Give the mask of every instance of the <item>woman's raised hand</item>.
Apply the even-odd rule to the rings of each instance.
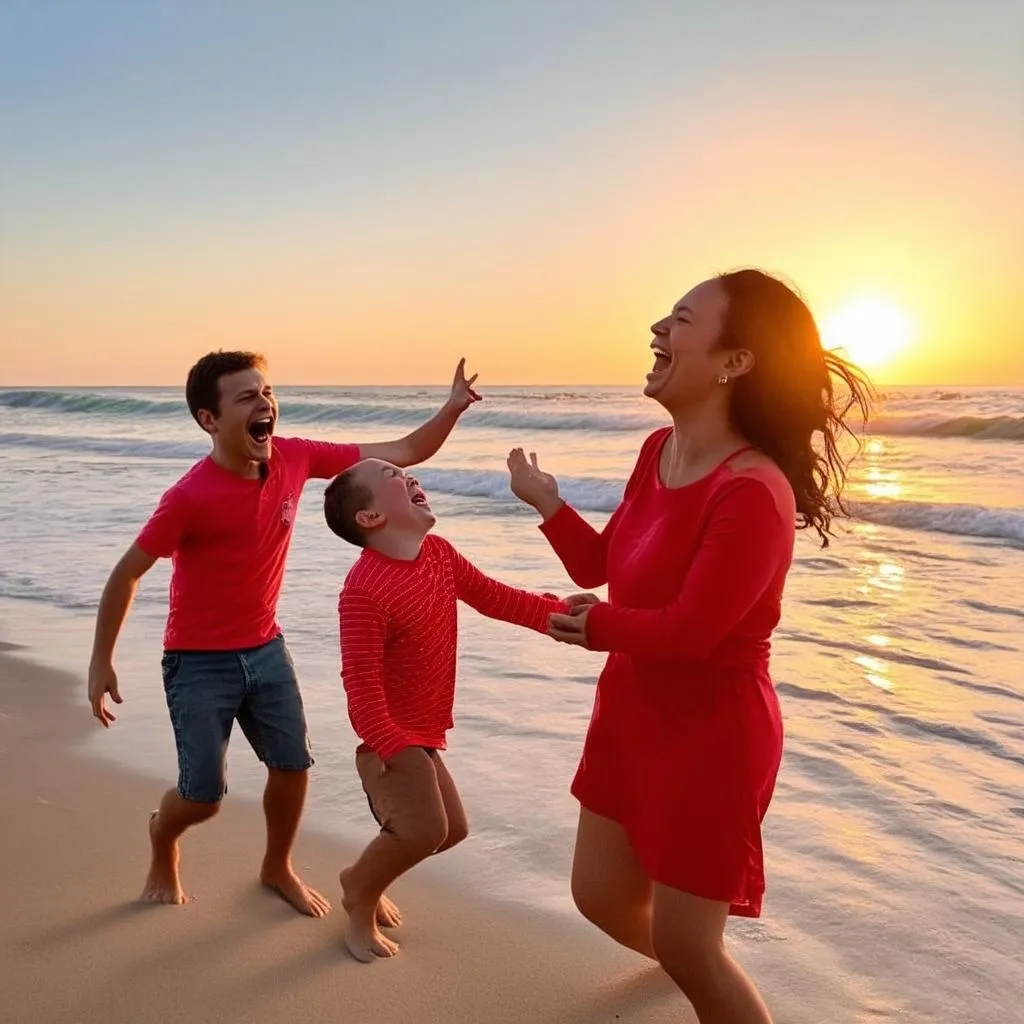
[[[535,453],[531,453],[528,460],[522,448],[516,448],[510,451],[507,461],[510,477],[510,486],[513,493],[523,502],[533,507],[546,519],[556,512],[561,504],[557,480],[552,474],[542,471],[539,467]]]

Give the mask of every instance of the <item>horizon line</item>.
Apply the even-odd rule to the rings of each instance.
[[[47,383],[40,384],[14,383],[0,383],[0,390],[58,390],[64,388],[104,390],[114,389],[179,388],[184,389],[184,381],[170,383],[119,383],[97,384]],[[298,388],[306,389],[327,388],[362,388],[379,390],[413,388],[451,388],[450,382],[386,383],[271,383],[275,389]],[[1024,388],[1024,379],[1015,382],[995,381],[980,383],[966,383],[951,381],[923,383],[897,382],[878,380],[871,381],[875,388],[936,388],[1013,389]],[[589,383],[565,382],[483,384],[482,389],[569,388],[635,388],[639,394],[642,390],[642,383],[630,382]]]

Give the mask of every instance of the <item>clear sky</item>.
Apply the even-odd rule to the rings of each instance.
[[[625,383],[639,381],[649,364],[648,325],[701,277],[739,265],[758,264],[796,282],[831,332],[860,350],[883,380],[924,383],[1024,383],[1024,7],[1020,0],[776,0],[769,2],[661,0],[278,0],[4,0],[0,13],[0,384],[177,383],[195,357],[216,346],[264,350],[278,383],[425,383],[446,380],[460,354],[490,383]]]

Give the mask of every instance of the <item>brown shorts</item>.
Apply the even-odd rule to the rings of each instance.
[[[371,810],[382,831],[398,839],[426,846],[433,850],[448,848],[465,837],[468,831],[465,812],[454,782],[438,750],[422,747],[425,757],[411,771],[408,767],[397,769],[386,764],[369,748],[360,745],[355,757],[356,768]]]

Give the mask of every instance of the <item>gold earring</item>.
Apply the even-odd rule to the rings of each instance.
[[[720,375],[718,378],[718,382],[720,385],[724,385],[728,384],[730,378],[726,375]]]

